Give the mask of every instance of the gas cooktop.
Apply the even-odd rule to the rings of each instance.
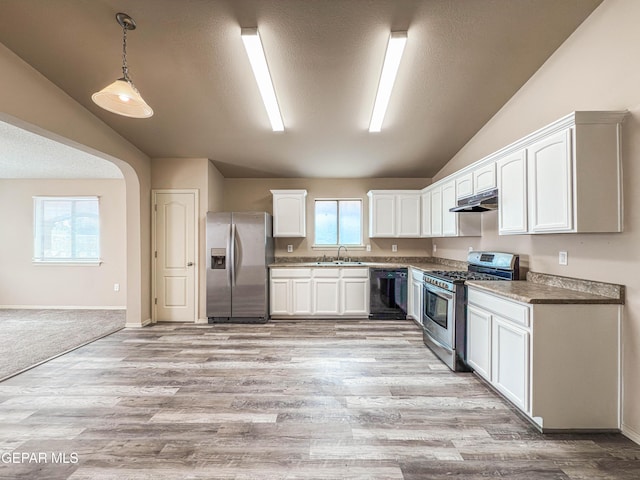
[[[468,271],[430,271],[424,274],[441,278],[445,280],[456,282],[463,282],[466,280],[501,280],[502,278],[498,276],[485,273],[476,272]]]

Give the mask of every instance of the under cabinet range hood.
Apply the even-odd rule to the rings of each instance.
[[[457,200],[457,206],[449,209],[450,212],[457,212],[461,213],[470,212],[483,212],[491,210],[496,210],[498,207],[498,189],[493,189],[479,194]]]

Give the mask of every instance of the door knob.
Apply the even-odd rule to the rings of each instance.
[[[194,263],[192,262],[188,262],[187,265],[189,267],[194,265]]]

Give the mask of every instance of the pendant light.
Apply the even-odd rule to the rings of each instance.
[[[136,27],[134,20],[128,15],[124,13],[117,13],[116,19],[123,29],[123,66],[122,64],[123,77],[118,79],[98,92],[92,94],[92,100],[100,107],[110,112],[129,117],[138,118],[147,118],[153,116],[153,110],[144,100],[130,78],[127,65],[126,56],[126,42],[127,30],[134,30]]]

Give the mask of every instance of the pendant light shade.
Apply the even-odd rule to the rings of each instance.
[[[129,76],[126,58],[126,34],[127,30],[134,30],[136,25],[132,18],[122,12],[116,15],[117,22],[123,27],[123,77],[119,79],[92,95],[92,101],[102,108],[113,113],[129,117],[138,118],[147,118],[153,116],[153,110],[144,100],[135,86]]]

